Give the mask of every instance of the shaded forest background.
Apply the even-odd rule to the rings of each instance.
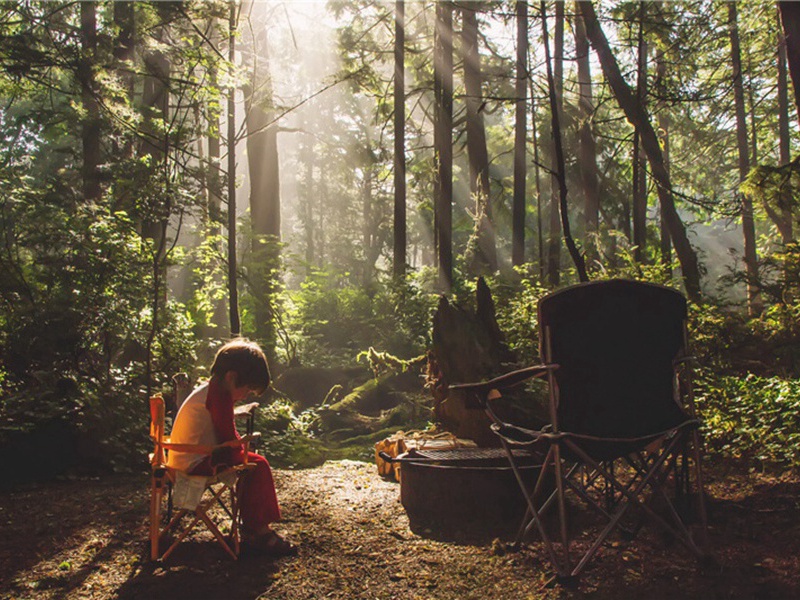
[[[277,388],[258,416],[268,455],[278,466],[305,466],[332,456],[369,456],[372,442],[399,428],[427,427],[434,414],[421,369],[432,343],[432,318],[442,294],[467,312],[480,275],[490,286],[508,350],[503,369],[537,362],[536,302],[550,290],[586,279],[629,277],[675,286],[692,299],[691,329],[699,365],[697,393],[710,453],[760,466],[795,467],[800,459],[800,394],[797,332],[800,309],[800,248],[795,240],[798,210],[798,111],[790,73],[800,60],[793,3],[675,2],[391,2],[332,0],[326,2],[29,2],[0,4],[0,434],[0,455],[7,466],[23,453],[29,458],[10,479],[84,475],[141,468],[147,441],[147,395],[172,392],[171,376],[181,371],[200,378],[221,341],[240,334],[261,342],[270,357]]]

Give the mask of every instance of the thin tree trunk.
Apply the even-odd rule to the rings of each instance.
[[[474,275],[483,275],[497,270],[496,241],[492,219],[491,192],[489,173],[489,164],[485,130],[481,109],[483,103],[480,58],[478,44],[478,25],[476,12],[479,3],[471,3],[461,6],[462,23],[461,46],[464,74],[467,141],[470,169],[470,188],[472,196],[475,200],[476,220],[474,235],[477,241],[475,252],[470,261]]]
[[[777,90],[778,94],[779,147],[781,165],[786,165],[791,161],[790,150],[789,106],[788,93],[787,53],[785,37],[781,34],[778,43],[778,54],[777,58],[778,74]],[[769,217],[777,224],[784,245],[793,240],[792,201],[788,195],[781,200],[778,215],[773,210]],[[777,14],[780,28],[780,9]],[[772,208],[766,203],[765,204],[769,212]]]
[[[207,140],[208,145],[207,208],[209,233],[218,235],[221,231],[222,184],[221,151],[221,128],[220,115],[216,108],[209,107],[206,115],[209,125],[209,132]],[[216,85],[216,69],[215,67],[211,79]]]
[[[525,261],[525,253],[526,173],[526,92],[527,88],[528,20],[527,1],[516,0],[517,35],[515,97],[516,95],[515,113],[514,174],[512,214],[512,265],[521,266]]]
[[[529,85],[531,100],[531,122],[534,157],[534,174],[536,194],[536,206],[537,210],[536,215],[537,239],[538,263],[538,273],[540,280],[544,280],[546,269],[544,243],[541,183],[540,163],[539,154],[539,144],[537,128],[536,102],[532,76],[529,80]]]
[[[319,181],[320,189],[319,200],[317,208],[317,212],[319,219],[317,228],[318,234],[318,267],[323,268],[325,264],[326,238],[324,211],[325,206],[329,206],[328,198],[329,194],[327,180],[324,176],[320,176]]]
[[[597,242],[595,238],[599,230],[599,220],[600,198],[596,157],[596,146],[592,128],[592,123],[594,111],[589,50],[589,44],[582,18],[578,15],[575,20],[574,29],[579,88],[579,160],[581,181],[584,197],[585,231],[584,245],[590,258],[597,254],[593,249]]]
[[[232,81],[228,91],[227,139],[228,147],[227,165],[228,187],[228,281],[230,332],[232,338],[240,336],[240,322],[238,302],[237,262],[236,243],[237,228],[236,185],[236,158],[235,85]],[[235,41],[237,25],[237,6],[235,0],[229,0],[229,54],[228,58],[230,65],[235,65]]]
[[[405,59],[404,55],[405,35],[405,5],[403,0],[396,0],[395,5],[394,77],[394,221],[393,254],[393,275],[396,280],[402,280],[406,274],[407,262],[406,183],[405,132]]]
[[[97,87],[92,69],[97,48],[97,25],[96,10],[97,4],[94,0],[80,2],[81,30],[81,55],[78,70],[81,87],[83,109],[86,113],[83,120],[81,133],[83,158],[82,174],[83,178],[83,196],[88,201],[95,201],[100,198],[101,190],[98,167],[101,161],[100,128],[99,108],[97,100]]]
[[[738,28],[736,3],[731,1],[728,5],[729,30],[731,47],[731,56],[733,72],[733,83],[737,129],[738,159],[740,182],[744,181],[749,173],[750,167],[745,102]],[[741,214],[744,243],[744,260],[746,269],[748,314],[756,317],[763,309],[758,287],[758,270],[754,221],[752,200],[747,194],[741,194]]]
[[[646,260],[647,230],[647,185],[645,165],[645,157],[640,142],[640,133],[637,128],[634,133],[633,166],[633,232],[634,258],[637,263],[642,263]],[[638,53],[637,66],[637,98],[642,107],[646,110],[647,86],[647,57],[648,47],[644,35],[644,25],[647,14],[645,2],[639,2],[639,11]]]
[[[555,147],[557,136],[553,130],[553,151],[551,155],[551,192],[548,240],[548,258],[547,275],[548,283],[552,286],[558,286],[560,279],[560,254],[562,229],[559,216],[560,196],[559,163]],[[551,117],[551,122],[560,121],[563,108],[563,60],[564,38],[564,2],[556,2],[553,64],[551,68],[553,72],[548,78],[548,84],[550,96],[555,98],[555,102],[550,101],[550,106],[557,114]],[[543,30],[547,31],[545,4],[541,3],[542,10]],[[549,49],[549,40],[546,36],[544,40],[545,47]]]
[[[301,206],[304,214],[303,224],[305,233],[306,245],[306,251],[305,256],[307,275],[311,275],[315,259],[315,235],[314,200],[315,196],[314,183],[314,157],[313,142],[310,135],[306,135],[303,139],[304,143],[304,150],[303,155],[306,168],[304,201]]]
[[[453,81],[453,42],[452,5],[448,0],[436,3],[435,51],[434,78],[435,82],[436,114],[434,127],[437,162],[437,173],[435,199],[435,224],[437,248],[438,279],[440,288],[447,293],[452,289],[452,201],[453,192],[452,175],[453,164],[452,141]]]
[[[546,66],[547,70],[549,95],[550,101],[556,170],[554,174],[556,179],[559,192],[559,205],[561,222],[565,243],[578,272],[579,281],[584,282],[588,281],[584,259],[577,248],[571,234],[568,212],[565,160],[561,141],[560,120],[560,113],[550,56],[546,15],[546,2],[542,0],[541,5]],[[562,18],[563,22],[563,4],[561,4]]]
[[[786,53],[790,76],[793,83],[795,104],[799,124],[800,122],[800,3],[792,1],[782,0],[778,2],[780,11],[786,46]]]
[[[371,282],[372,278],[372,271],[374,264],[370,259],[372,254],[376,236],[373,235],[373,176],[374,163],[371,150],[368,145],[364,152],[363,168],[364,176],[362,191],[362,215],[363,219],[362,236],[362,243],[364,255],[364,262],[362,280],[365,286]],[[367,144],[371,143],[367,135]]]
[[[700,272],[697,256],[688,239],[684,225],[678,214],[674,204],[670,179],[665,167],[662,151],[647,114],[625,81],[596,16],[592,3],[588,1],[580,1],[579,5],[587,31],[587,36],[597,55],[605,76],[618,102],[632,125],[640,130],[643,147],[648,159],[658,192],[659,199],[682,270],[682,275],[688,297],[695,302],[700,302],[702,298]]]
[[[658,113],[658,126],[662,136],[662,142],[664,165],[666,171],[669,176],[670,169],[670,119],[667,106],[662,104]],[[672,248],[669,233],[663,211],[660,206],[660,255],[661,263],[671,277],[672,272],[671,261],[671,252]],[[661,96],[664,96],[663,82],[665,81],[666,73],[666,62],[663,51],[659,51],[656,57],[656,87],[660,88]]]

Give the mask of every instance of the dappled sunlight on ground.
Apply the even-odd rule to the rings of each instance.
[[[145,475],[54,483],[0,493],[0,519],[5,533],[0,540],[0,598],[298,598],[507,599],[542,598],[783,598],[800,597],[800,482],[796,476],[775,477],[716,468],[709,475],[709,489],[712,499],[710,537],[716,561],[700,566],[682,547],[647,529],[632,545],[618,540],[601,549],[575,590],[542,587],[550,573],[542,545],[533,543],[518,553],[504,553],[491,540],[477,542],[466,538],[439,542],[435,531],[412,532],[399,500],[399,484],[378,478],[374,464],[351,461],[334,461],[314,469],[295,471],[276,470],[276,480],[285,518],[276,528],[301,548],[297,558],[242,557],[237,563],[228,558],[208,533],[197,533],[164,564],[147,561],[147,479]],[[577,519],[573,526],[581,528],[584,519]]]

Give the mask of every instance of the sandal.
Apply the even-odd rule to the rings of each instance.
[[[297,554],[297,547],[281,537],[275,532],[271,532],[248,539],[242,540],[243,549],[249,554],[271,556],[275,557],[288,556],[293,556]]]

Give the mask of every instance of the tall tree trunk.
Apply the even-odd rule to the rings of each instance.
[[[662,103],[658,112],[658,127],[661,132],[664,164],[668,176],[670,171],[670,117],[666,103]],[[660,255],[661,263],[671,277],[672,272],[671,265],[671,252],[672,248],[665,217],[661,208],[660,213]],[[666,61],[663,51],[658,51],[656,58],[656,86],[661,97],[665,96]]]
[[[221,132],[222,128],[221,117],[222,108],[221,106],[222,94],[220,94],[220,103],[210,103],[202,108],[208,132],[206,140],[208,153],[205,182],[207,186],[206,193],[206,206],[207,228],[212,235],[219,235],[221,231],[221,212],[223,192],[222,187],[223,173],[220,162],[221,156]],[[212,17],[209,40],[214,49],[220,48],[220,31],[215,25],[216,17]],[[212,63],[209,67],[209,79],[211,84],[215,89],[219,89],[219,71],[217,63]]]
[[[404,55],[405,37],[405,5],[403,0],[396,0],[395,5],[394,75],[394,220],[393,243],[393,275],[396,280],[401,280],[405,276],[407,261],[406,187],[405,128],[405,59]]]
[[[452,289],[452,205],[453,189],[452,176],[453,162],[452,139],[453,83],[453,43],[452,4],[448,0],[436,3],[435,49],[434,74],[436,105],[436,112],[434,128],[434,143],[437,160],[437,174],[435,196],[435,224],[437,248],[438,279],[440,288],[447,293]]]
[[[560,196],[559,169],[557,154],[555,148],[556,132],[552,131],[554,149],[551,153],[551,192],[548,235],[547,264],[547,281],[552,286],[558,286],[560,279],[560,259],[561,237],[562,230],[559,215]],[[552,74],[548,79],[548,86],[554,87],[550,92],[551,97],[555,97],[555,102],[550,102],[550,108],[558,113],[551,117],[551,121],[560,121],[563,108],[563,60],[564,38],[564,2],[556,2],[555,19],[555,32]],[[542,2],[542,9],[543,30],[547,30],[545,6]],[[544,44],[549,48],[549,38],[544,38]]]
[[[531,99],[531,120],[534,160],[534,173],[536,196],[537,259],[538,261],[538,273],[540,280],[544,281],[546,270],[546,266],[544,244],[541,181],[539,150],[539,141],[537,127],[536,100],[533,83],[533,78],[529,77],[529,88]]]
[[[243,86],[246,99],[245,125],[247,130],[247,142],[250,189],[249,203],[254,236],[270,236],[279,242],[281,234],[281,212],[279,166],[279,157],[277,140],[278,126],[274,121],[273,99],[267,52],[266,27],[254,42],[256,49],[258,65],[253,69],[254,79],[252,86]],[[255,244],[262,243],[254,239]]]
[[[785,39],[786,47],[786,53],[790,76],[793,83],[795,105],[799,124],[800,122],[800,3],[792,1],[782,0],[778,2]]]
[[[237,223],[236,174],[236,161],[235,84],[232,80],[228,90],[227,121],[227,137],[228,153],[227,157],[228,195],[228,282],[230,333],[232,338],[240,336],[241,330],[238,301],[237,255],[236,247]],[[229,0],[229,21],[228,60],[231,67],[235,64],[235,43],[238,17],[236,0]]]
[[[561,222],[565,243],[575,266],[581,283],[588,281],[584,259],[577,248],[571,234],[568,213],[566,177],[566,167],[562,145],[560,122],[560,111],[558,106],[557,87],[554,81],[554,75],[551,65],[547,27],[546,10],[546,2],[542,0],[541,7],[544,45],[550,104],[556,169],[554,173],[559,193],[559,205]],[[563,22],[563,4],[559,3],[561,7]]]
[[[305,166],[305,172],[302,178],[298,177],[298,216],[302,227],[305,245],[305,260],[306,276],[311,276],[313,271],[316,258],[316,219],[315,200],[317,196],[314,181],[314,156],[313,139],[311,134],[302,135],[300,143],[299,156],[299,165]]]
[[[124,87],[126,96],[129,102],[133,102],[135,80],[134,76],[135,40],[135,2],[128,0],[121,0],[113,3],[113,19],[117,34],[115,39],[113,52],[116,63],[117,71]],[[121,146],[115,141],[114,151],[116,155],[124,159],[129,159],[133,157],[134,146],[131,138],[126,136],[125,140]]]
[[[596,159],[596,146],[592,128],[594,110],[589,49],[589,44],[582,18],[578,15],[575,20],[574,29],[579,88],[579,161],[581,181],[584,196],[585,238],[584,245],[589,259],[597,255],[593,249],[597,242],[596,237],[599,230],[599,218],[600,200],[598,171]]]
[[[99,107],[97,99],[97,87],[93,71],[97,46],[97,24],[96,11],[97,3],[92,0],[80,2],[81,30],[81,55],[78,70],[81,87],[82,103],[85,114],[83,121],[81,134],[83,158],[82,174],[83,182],[83,196],[88,201],[94,201],[99,200],[101,193],[100,181],[98,168],[101,162],[100,129]]]
[[[325,264],[326,238],[325,221],[325,207],[331,205],[328,201],[329,197],[329,193],[327,180],[324,176],[320,176],[319,181],[320,190],[317,211],[319,218],[317,229],[318,233],[317,242],[318,240],[318,261],[317,266],[322,269]]]
[[[222,189],[223,174],[221,166],[221,131],[222,125],[220,119],[221,115],[218,109],[214,107],[208,107],[206,114],[206,118],[209,124],[209,133],[207,138],[208,150],[208,164],[206,181],[207,185],[207,204],[208,226],[210,233],[218,235],[221,231]],[[216,73],[210,78],[216,83]]]
[[[267,27],[251,28],[253,35],[246,40],[249,46],[245,50],[249,57],[249,70],[251,77],[248,85],[243,86],[245,98],[245,125],[247,132],[247,153],[250,188],[249,203],[252,233],[251,250],[248,268],[250,290],[255,300],[253,313],[256,337],[260,340],[267,356],[274,359],[277,340],[276,327],[276,297],[279,285],[281,225],[281,209],[278,137],[278,125],[275,121],[275,116],[267,32]],[[253,2],[247,6],[252,19],[261,17],[268,4]]]
[[[145,74],[142,93],[142,103],[145,109],[144,137],[140,149],[140,153],[149,156],[153,171],[162,170],[162,183],[167,181],[166,173],[168,156],[170,115],[169,110],[169,82],[171,66],[167,57],[158,49],[149,51],[144,57]],[[149,215],[142,225],[142,237],[155,240],[155,246],[163,250],[165,246],[166,219]],[[167,26],[168,13],[171,9],[168,2],[158,4],[159,16],[165,21],[157,27],[156,36],[160,42],[167,43]],[[161,214],[170,214],[170,200],[168,196],[164,200],[165,205],[157,210]]]
[[[155,207],[142,224],[142,238],[153,240],[152,270],[153,282],[151,307],[152,325],[147,341],[146,379],[149,387],[151,382],[153,347],[161,319],[160,312],[167,299],[166,235],[169,215],[171,211],[171,196],[169,171],[170,130],[169,87],[171,66],[167,57],[159,50],[152,50],[145,55],[144,64],[146,75],[143,82],[142,101],[146,116],[144,124],[144,139],[141,146],[141,153],[149,156],[156,182],[160,185],[164,198],[162,205]],[[156,37],[160,43],[168,44],[168,28],[169,16],[174,6],[174,2],[163,2],[157,6],[156,11],[160,21],[155,30]]]
[[[367,134],[367,146],[364,150],[362,166],[364,177],[362,191],[362,215],[363,219],[362,232],[362,246],[364,254],[364,261],[362,279],[364,286],[368,285],[372,280],[374,261],[370,259],[374,254],[374,249],[377,244],[377,236],[373,230],[375,219],[373,213],[373,180],[375,160],[372,153],[371,142]]]
[[[489,164],[484,123],[481,111],[483,102],[482,95],[482,81],[478,43],[478,25],[476,12],[481,4],[475,2],[461,5],[462,24],[461,47],[464,73],[467,143],[470,168],[470,188],[472,196],[475,200],[476,220],[474,236],[477,242],[474,248],[474,254],[469,260],[474,274],[483,275],[497,270],[496,244],[492,214],[491,191],[489,173]]]
[[[647,230],[647,185],[644,153],[640,143],[640,133],[637,127],[634,133],[633,167],[633,232],[634,258],[637,263],[642,263],[646,260]],[[647,73],[648,63],[647,58],[648,46],[644,36],[644,29],[647,12],[645,2],[639,2],[639,22],[637,70],[637,98],[642,107],[646,110],[647,88]]]
[[[728,5],[728,21],[731,49],[731,56],[733,72],[733,83],[737,129],[738,159],[740,183],[744,181],[749,173],[750,166],[745,103],[736,3],[731,1]],[[744,258],[747,280],[747,293],[748,315],[757,316],[763,309],[758,287],[758,270],[754,221],[752,200],[747,194],[741,194],[741,214],[744,243]]]
[[[779,37],[777,61],[778,73],[777,89],[778,97],[779,145],[780,165],[786,165],[791,161],[790,151],[790,138],[789,115],[788,86],[786,41],[782,33]],[[784,244],[788,243],[793,240],[792,201],[788,194],[780,201],[779,213],[776,214],[769,204],[765,203],[769,216],[777,226]],[[778,24],[780,27],[780,11],[778,11]]]
[[[527,67],[528,41],[528,14],[526,1],[516,0],[516,14],[517,34],[516,43],[515,122],[514,165],[513,200],[512,207],[512,265],[521,266],[525,261],[526,166],[526,141],[527,137],[526,96],[528,74]]]
[[[697,256],[688,239],[684,225],[674,205],[671,182],[665,167],[662,151],[645,109],[639,103],[624,79],[590,1],[580,1],[579,5],[587,31],[587,36],[597,55],[605,76],[618,102],[632,125],[640,130],[642,143],[657,187],[659,199],[682,270],[682,276],[688,297],[695,302],[700,302],[702,298],[700,272]]]

